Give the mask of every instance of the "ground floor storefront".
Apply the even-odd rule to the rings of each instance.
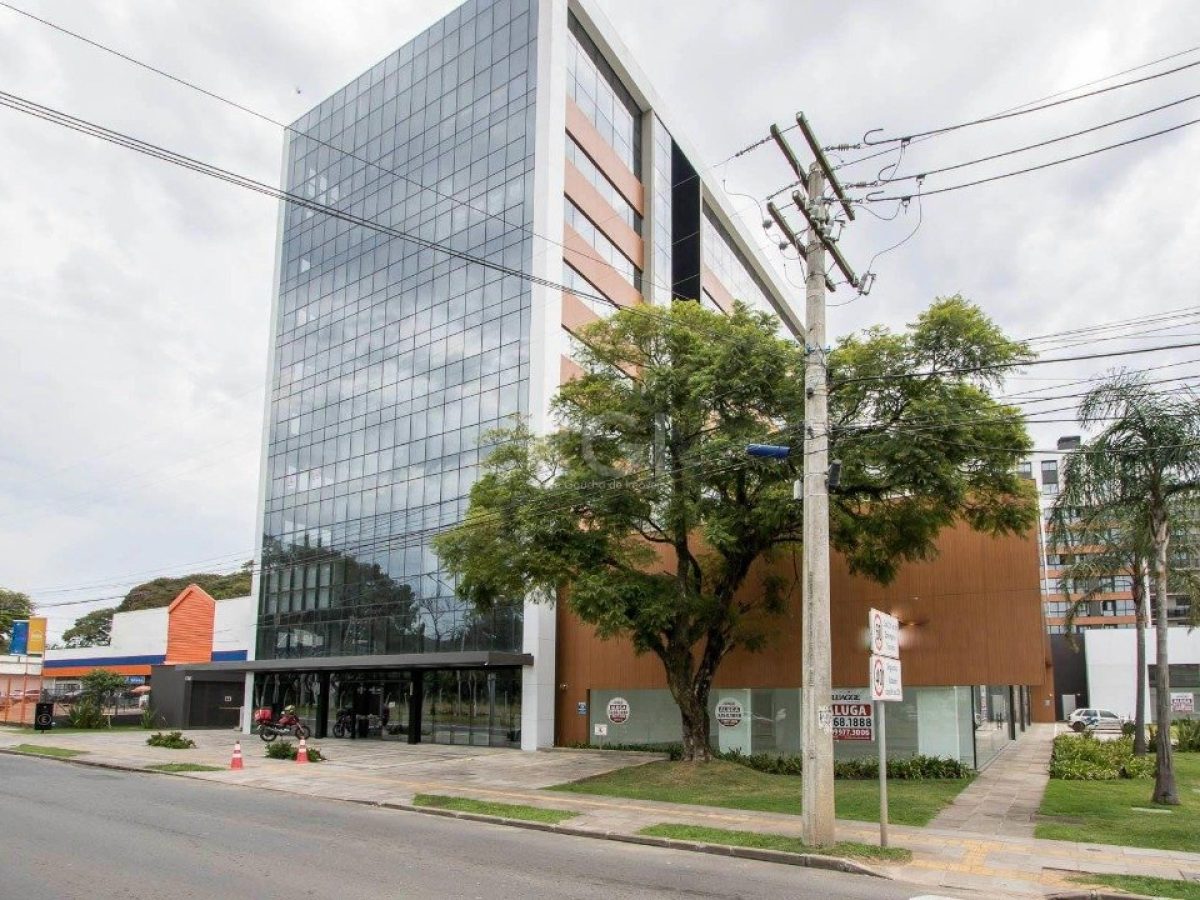
[[[294,704],[298,715],[315,737],[490,747],[520,747],[521,732],[521,667],[481,668],[413,668],[260,672],[253,675],[253,710],[268,708],[276,715],[286,706]]]
[[[905,688],[903,700],[884,704],[872,703],[867,688],[834,689],[832,708],[836,758],[878,758],[878,716],[886,715],[887,754],[891,759],[922,755],[952,758],[974,768],[984,768],[1030,724],[1030,692],[1021,685],[970,685],[962,686]],[[709,698],[710,744],[716,749],[747,754],[799,755],[802,751],[801,718],[803,691],[799,688],[730,688],[714,688]],[[589,689],[588,699],[577,703],[576,716],[587,721],[588,743],[593,746],[636,745],[663,745],[681,741],[682,727],[678,708],[667,689]]]

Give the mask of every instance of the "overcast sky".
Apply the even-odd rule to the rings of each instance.
[[[0,108],[0,586],[29,591],[40,603],[95,602],[47,609],[55,636],[80,614],[152,575],[233,568],[252,556],[277,207],[268,199]],[[871,127],[902,135],[994,113],[1200,45],[1200,5],[1179,3],[972,4],[959,2],[857,3],[598,0],[701,156],[695,163],[711,167],[804,109],[826,143],[856,142]],[[1199,126],[1051,170],[927,199],[885,223],[865,214],[844,233],[843,250],[861,271],[875,254],[920,228],[903,246],[876,259],[877,285],[868,298],[832,294],[831,333],[908,321],[935,296],[960,292],[979,303],[1014,335],[1024,337],[1197,305]],[[455,0],[332,2],[18,2],[24,8],[286,122],[292,120],[455,6]],[[279,179],[281,134],[274,128],[0,8],[0,88],[270,183]],[[1200,67],[1092,99],[911,145],[897,174],[920,172],[1063,134],[1199,93]],[[1054,146],[926,180],[927,190],[1077,153],[1200,117],[1197,101]],[[769,145],[712,171],[767,248],[757,203],[790,175]],[[1028,370],[1029,378],[1081,379],[1119,360]],[[1188,350],[1127,358],[1138,368],[1200,356]],[[1149,342],[1178,343],[1198,338],[1194,322]],[[1072,427],[1050,422],[1033,430],[1041,447]],[[1139,337],[1049,355],[1145,345]],[[1200,60],[1199,51],[1117,80]],[[845,169],[846,180],[874,178],[877,164]],[[1055,382],[1023,380],[1013,386],[1046,388]]]

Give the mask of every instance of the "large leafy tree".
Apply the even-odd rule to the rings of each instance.
[[[584,374],[562,386],[554,403],[558,430],[537,438],[522,427],[500,434],[474,488],[465,522],[437,538],[436,548],[463,596],[482,608],[527,597],[563,600],[603,638],[622,636],[661,659],[670,691],[681,712],[685,757],[708,758],[709,690],[721,662],[738,646],[756,650],[768,640],[786,604],[785,582],[774,577],[743,591],[752,567],[800,541],[802,509],[792,497],[794,465],[747,458],[743,450],[750,441],[799,442],[802,428],[804,349],[778,336],[772,318],[739,306],[727,317],[681,301],[662,311],[624,311],[584,328],[577,358]],[[1029,527],[1037,513],[1032,494],[1013,470],[1029,443],[1018,412],[991,399],[986,389],[1004,369],[1025,359],[1025,348],[1008,340],[976,309],[957,297],[938,302],[902,335],[877,329],[839,343],[830,356],[836,428],[833,441],[844,462],[845,491],[838,497],[832,538],[856,570],[886,581],[902,560],[928,557],[939,529],[961,516],[979,528],[998,531]]]
[[[76,619],[74,623],[63,635],[64,646],[68,648],[80,648],[106,645],[110,643],[112,623],[115,608],[104,608],[92,611]]]
[[[168,605],[190,584],[196,584],[217,600],[246,596],[250,593],[253,561],[248,561],[238,571],[230,573],[195,573],[186,575],[157,578],[132,587],[115,610],[123,612],[157,608]]]
[[[1180,511],[1191,509],[1200,486],[1200,401],[1195,396],[1154,390],[1139,374],[1114,375],[1088,392],[1079,408],[1080,425],[1102,429],[1076,456],[1088,482],[1105,487],[1100,512],[1122,520],[1126,528],[1143,533],[1135,540],[1149,551],[1148,560],[1154,587],[1156,643],[1156,774],[1153,802],[1171,805],[1179,804],[1169,726],[1171,715],[1168,646],[1171,535],[1180,522]]]
[[[33,611],[33,605],[29,596],[21,592],[0,588],[0,652],[7,652],[11,641],[13,620],[29,619]]]

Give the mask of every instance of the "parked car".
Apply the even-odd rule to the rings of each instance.
[[[1072,712],[1068,719],[1068,723],[1074,732],[1082,732],[1087,729],[1102,731],[1115,731],[1120,732],[1127,718],[1119,715],[1109,710],[1096,708],[1081,708]]]

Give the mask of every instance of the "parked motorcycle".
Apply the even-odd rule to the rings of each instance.
[[[354,712],[350,709],[342,709],[337,712],[336,720],[333,729],[333,736],[338,739],[347,738],[353,733],[354,721]]]
[[[270,708],[259,709],[255,716],[256,731],[262,740],[269,743],[280,736],[293,736],[298,739],[307,739],[311,734],[310,729],[300,721],[293,711],[286,709],[278,719],[273,720]]]

